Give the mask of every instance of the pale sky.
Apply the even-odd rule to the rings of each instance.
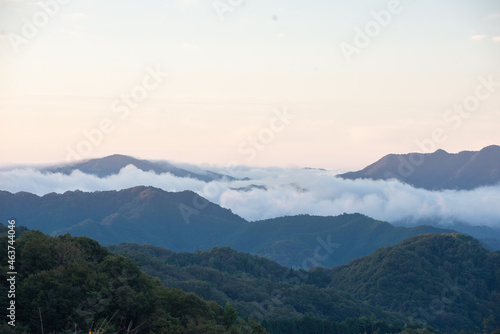
[[[103,156],[118,153],[144,158],[222,165],[229,163],[262,166],[304,166],[337,169],[359,169],[388,153],[403,153],[441,148],[451,152],[480,149],[500,141],[500,0],[345,1],[249,0],[145,0],[141,1],[77,0],[0,0],[0,165],[16,163],[46,163]]]

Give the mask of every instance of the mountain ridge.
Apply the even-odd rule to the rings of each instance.
[[[331,269],[330,273],[331,281],[329,286],[341,289],[366,302],[379,304],[387,311],[403,312],[412,316],[416,320],[446,331],[453,331],[466,329],[476,331],[482,330],[481,325],[490,321],[500,325],[500,318],[494,316],[500,314],[498,295],[500,288],[500,251],[492,252],[484,249],[476,238],[459,233],[449,234],[428,234],[411,237],[396,245],[383,247],[365,257],[353,260],[347,264]],[[470,300],[477,300],[473,304]]]
[[[396,179],[415,187],[430,190],[442,190],[446,189],[469,190],[484,186],[498,185],[500,181],[500,145],[490,145],[478,151],[463,151],[456,153],[449,153],[441,149],[431,153],[388,154],[377,161],[358,171],[340,174],[337,176],[346,179],[366,179],[381,180]]]
[[[0,211],[10,212],[21,224],[54,235],[70,233],[74,235],[91,237],[105,245],[124,242],[147,243],[179,251],[192,251],[220,246],[230,246],[237,250],[268,257],[288,267],[303,268],[320,265],[330,267],[370,253],[379,247],[395,244],[411,236],[424,233],[440,233],[453,231],[427,226],[407,228],[394,226],[357,213],[326,217],[303,215],[282,217],[254,222],[249,222],[229,210],[211,202],[190,191],[168,192],[152,187],[139,186],[118,191],[101,191],[93,192],[71,191],[60,194],[53,193],[41,196],[24,193],[14,194],[0,190]],[[327,261],[319,261],[325,252],[331,253]]]
[[[417,323],[421,326],[429,325],[449,333],[457,333],[462,330],[490,333],[500,322],[500,306],[498,297],[500,292],[500,252],[492,252],[484,249],[478,241],[472,237],[458,233],[424,234],[406,239],[395,245],[380,248],[370,254],[353,260],[346,264],[329,269],[323,268],[312,268],[306,271],[285,268],[273,261],[253,255],[241,253],[226,247],[187,253],[178,253],[151,245],[123,244],[107,247],[114,253],[132,258],[149,274],[160,279],[164,284],[199,294],[204,298],[221,301],[227,298],[245,315],[260,314],[260,318],[275,320],[299,317],[303,315],[340,320],[345,317],[346,312],[358,317],[370,312],[380,319],[391,323],[397,319],[405,319],[406,324]],[[261,303],[273,305],[262,309]]]
[[[152,171],[157,174],[168,173],[178,177],[196,179],[202,181],[208,182],[225,178],[229,180],[237,180],[230,176],[208,171],[200,170],[201,174],[178,167],[173,164],[166,161],[154,161],[142,159],[138,159],[127,155],[118,154],[114,154],[106,157],[85,160],[67,164],[61,164],[42,168],[41,171],[45,173],[60,173],[70,175],[74,170],[79,170],[84,173],[94,175],[102,178],[117,174],[124,168],[129,165],[133,165],[138,169],[147,172]]]

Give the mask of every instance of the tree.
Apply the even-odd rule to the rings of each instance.
[[[227,302],[224,308],[223,313],[223,323],[226,328],[228,328],[233,324],[234,324],[238,317],[238,314],[236,309],[228,302]]]

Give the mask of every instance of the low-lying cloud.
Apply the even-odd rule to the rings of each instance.
[[[376,219],[392,222],[405,221],[409,223],[417,223],[421,221],[432,221],[444,226],[457,221],[472,225],[482,225],[500,228],[500,186],[478,188],[471,191],[444,190],[438,192],[415,188],[397,181],[346,180],[335,177],[334,172],[306,169],[256,168],[244,167],[232,170],[232,176],[251,178],[244,181],[215,181],[208,183],[196,179],[176,177],[170,174],[156,174],[152,172],[144,172],[133,166],[127,166],[118,174],[103,178],[76,171],[69,175],[54,173],[45,174],[30,168],[0,171],[0,189],[12,192],[24,191],[42,195],[52,192],[62,193],[69,190],[93,191],[116,190],[128,188],[140,185],[157,187],[167,191],[176,191],[191,190],[251,221],[287,215],[308,214],[325,216],[346,213],[362,213]],[[248,186],[263,185],[265,189]],[[213,170],[223,173],[228,171],[220,170]]]

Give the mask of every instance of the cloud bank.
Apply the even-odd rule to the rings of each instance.
[[[482,225],[500,228],[500,186],[478,188],[471,191],[462,191],[448,190],[438,192],[415,188],[397,181],[346,180],[335,177],[335,172],[293,168],[287,169],[242,167],[232,170],[231,175],[237,177],[247,177],[251,180],[239,181],[216,181],[208,183],[194,179],[176,177],[170,174],[156,174],[152,172],[144,172],[133,166],[126,166],[119,174],[103,178],[76,171],[70,175],[58,174],[44,174],[34,169],[28,168],[0,171],[0,189],[12,192],[24,191],[42,195],[52,192],[62,193],[69,190],[98,191],[124,189],[140,185],[157,187],[167,191],[176,191],[191,190],[251,221],[287,215],[306,214],[327,216],[348,213],[362,213],[376,219],[393,222],[417,223],[424,220],[436,222],[444,226],[458,221],[471,225]],[[265,189],[248,187],[252,185],[265,186]],[[228,171],[222,169],[213,171],[224,173]]]

